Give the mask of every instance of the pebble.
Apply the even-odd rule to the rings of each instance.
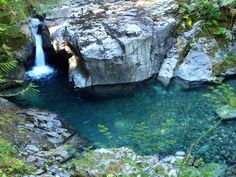
[[[174,154],[177,156],[185,156],[185,152],[183,151],[179,151]]]

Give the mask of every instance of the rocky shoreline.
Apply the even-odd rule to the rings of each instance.
[[[54,176],[55,174],[62,177],[71,176],[71,171],[66,171],[61,168],[62,164],[72,159],[74,155],[74,152],[69,150],[70,148],[74,149],[80,153],[93,144],[86,139],[81,137],[78,133],[71,129],[66,128],[63,124],[59,115],[42,110],[36,109],[22,109],[18,107],[12,103],[0,97],[0,102],[1,106],[0,111],[0,116],[7,114],[15,117],[14,121],[10,122],[8,127],[15,126],[17,130],[13,132],[1,132],[13,138],[9,138],[6,140],[10,141],[19,148],[19,153],[33,169],[33,176],[42,176],[40,175],[49,176]]]
[[[111,175],[120,176],[124,175],[133,176],[138,176],[143,173],[149,176],[177,176],[181,171],[179,164],[185,157],[185,152],[180,151],[175,153],[175,155],[168,155],[163,157],[158,154],[143,156],[136,154],[133,150],[124,147],[120,148],[105,149],[90,149],[94,146],[90,141],[82,137],[76,132],[74,130],[67,127],[62,123],[62,119],[59,115],[44,110],[34,109],[23,109],[8,101],[6,99],[0,98],[0,121],[7,117],[8,122],[5,128],[0,125],[0,129],[1,137],[10,142],[12,145],[17,147],[19,153],[18,156],[24,159],[29,166],[28,168],[32,169],[30,174],[22,175],[25,177],[62,177],[81,176],[86,177],[95,176],[97,177]],[[219,176],[223,176],[227,166],[217,166],[217,164],[208,164],[201,166],[201,160],[193,159],[190,166],[186,168],[194,168],[194,170],[201,170],[212,166],[217,169],[213,172]],[[231,172],[235,169],[233,165],[225,172],[228,174],[234,174]]]

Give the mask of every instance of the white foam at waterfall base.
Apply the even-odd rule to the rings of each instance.
[[[55,71],[50,66],[46,65],[45,56],[43,49],[43,45],[42,38],[41,34],[37,34],[38,30],[38,25],[42,24],[42,22],[38,19],[34,18],[32,19],[30,24],[35,40],[36,51],[35,52],[35,65],[31,70],[26,73],[27,76],[33,79],[38,79],[47,77],[53,73]]]
[[[48,66],[39,66],[37,67],[33,67],[32,70],[28,71],[26,74],[27,76],[33,79],[38,79],[47,77],[53,73],[54,73],[54,72],[53,68],[52,68]]]

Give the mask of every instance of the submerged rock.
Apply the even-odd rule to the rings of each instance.
[[[175,28],[175,19],[169,15],[175,11],[178,7],[174,0],[162,1],[152,1],[148,2],[144,0],[134,1],[101,1],[97,2],[92,0],[86,1],[78,0],[74,1],[63,1],[55,8],[51,12],[52,15],[47,18],[50,29],[55,50],[60,51],[64,50],[65,46],[69,46],[82,55],[73,58],[78,62],[69,62],[70,79],[77,87],[81,88],[96,85],[120,84],[143,81],[151,77],[159,72],[161,64],[168,50],[171,48],[173,39],[173,32]]]
[[[219,117],[220,118],[224,120],[229,120],[236,119],[236,109],[233,107],[227,105],[225,106],[224,106],[220,108],[217,109],[216,112]]]
[[[235,177],[236,175],[236,164],[231,166],[227,169],[227,170],[224,176],[225,177]]]

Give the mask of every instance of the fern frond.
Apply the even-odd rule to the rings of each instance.
[[[38,94],[39,93],[38,86],[37,85],[33,83],[29,83],[29,85],[24,89],[19,92],[19,95],[23,95],[26,96],[27,94],[28,97],[32,97]]]
[[[19,90],[14,92],[12,91],[10,91],[6,93],[0,93],[0,97],[14,97],[23,95],[28,97],[32,97],[38,94],[39,93],[38,86],[32,83],[29,83],[26,88],[23,88]]]
[[[4,73],[8,73],[9,72],[15,68],[16,68],[17,64],[17,61],[15,60],[8,60],[6,61],[0,62],[0,71]]]

